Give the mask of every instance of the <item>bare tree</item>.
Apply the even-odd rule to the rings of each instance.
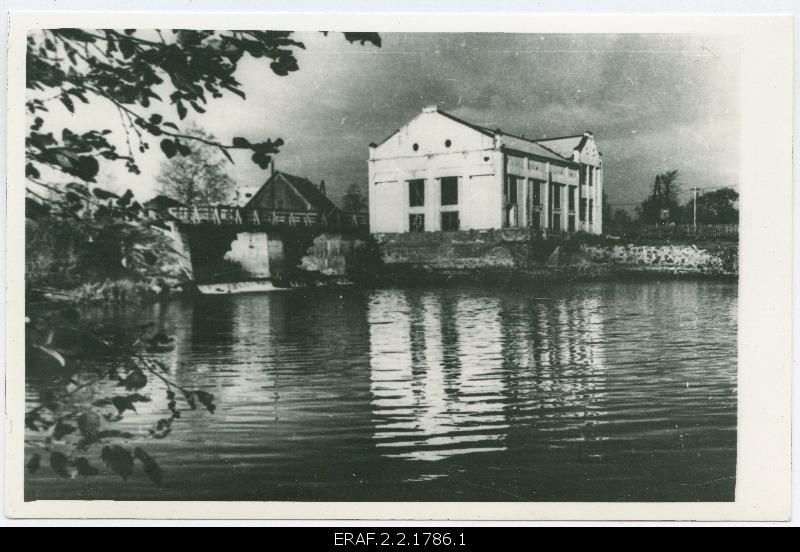
[[[344,210],[351,213],[359,213],[364,211],[367,209],[367,205],[360,188],[357,184],[351,184],[343,198]]]
[[[188,156],[176,156],[161,163],[161,171],[157,179],[162,193],[190,206],[226,203],[229,199],[235,184],[226,171],[226,160],[217,148],[200,141],[195,141],[190,145],[191,151]],[[215,137],[198,127],[192,127],[188,133],[207,142],[216,142]]]

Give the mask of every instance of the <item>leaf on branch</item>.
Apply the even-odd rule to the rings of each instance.
[[[246,94],[242,91],[237,88],[234,87],[229,85],[223,85],[223,89],[224,88],[237,95],[243,99],[244,101],[246,98]]]
[[[82,196],[83,198],[91,196],[88,188],[86,185],[76,182],[70,182],[66,184],[66,187],[79,196]],[[78,201],[82,199],[81,197],[78,197]]]
[[[345,32],[344,35],[346,40],[351,43],[360,42],[362,46],[366,43],[370,43],[379,48],[382,46],[382,41],[380,36],[378,33],[360,32]]]
[[[242,137],[234,137],[232,141],[233,148],[251,148],[251,143],[246,138]]]
[[[218,148],[221,152],[227,159],[230,163],[234,163],[234,161],[232,157],[228,151],[223,147]]]
[[[118,205],[121,207],[126,207],[130,204],[133,199],[134,195],[132,191],[129,188],[118,201]]]
[[[66,366],[66,362],[63,356],[58,352],[54,350],[44,346],[37,346],[34,348],[43,352],[58,363],[63,369]]]
[[[176,141],[178,153],[182,156],[186,157],[191,155],[192,151],[192,149],[187,145],[181,142]]]
[[[26,217],[31,219],[35,219],[46,216],[50,213],[49,207],[33,199],[28,197],[26,200],[25,209],[25,213]]]
[[[104,447],[101,454],[101,459],[106,466],[114,472],[121,476],[126,481],[133,474],[134,460],[130,452],[122,447],[115,445]]]
[[[50,458],[50,465],[54,472],[61,477],[65,478],[74,479],[78,474],[77,466],[66,456],[59,452],[52,452]]]
[[[39,454],[34,454],[28,462],[27,465],[28,471],[32,474],[37,472],[41,467],[41,458]]]
[[[86,477],[96,476],[100,472],[96,468],[90,465],[87,459],[83,457],[80,457],[75,460],[75,466],[79,475]]]
[[[141,389],[147,385],[148,379],[145,373],[141,370],[137,369],[128,374],[127,377],[120,381],[118,385],[123,386],[129,391]]]
[[[73,101],[69,97],[69,96],[65,94],[60,97],[60,100],[65,107],[67,108],[70,113],[74,113],[75,110]]]
[[[77,422],[78,424],[78,428],[82,436],[87,439],[96,439],[100,430],[101,418],[94,410],[85,410],[79,417]]]
[[[40,172],[33,164],[29,163],[26,164],[25,173],[26,177],[30,177],[36,179],[40,177]]]
[[[39,413],[38,409],[32,412],[26,413],[24,421],[26,428],[30,429],[33,431],[39,431],[40,427],[36,424],[43,422]]]
[[[195,395],[192,391],[183,391],[184,397],[188,404],[191,410],[196,410],[197,406],[196,402]]]
[[[98,187],[94,187],[92,192],[97,198],[104,201],[111,199],[119,199],[119,196],[116,194],[107,190]]]
[[[120,39],[118,45],[119,51],[126,60],[134,55],[136,50],[133,41],[126,39]]]
[[[132,439],[134,436],[134,434],[127,432],[116,430],[105,430],[98,433],[98,439],[108,439],[113,438],[128,439]]]
[[[177,151],[177,145],[173,140],[169,139],[163,139],[160,143],[161,150],[165,154],[168,159],[170,159],[176,155]]]
[[[154,429],[150,429],[149,432],[150,436],[155,439],[163,439],[171,433],[174,420],[180,417],[178,411],[173,411],[172,417],[159,419]]]
[[[213,415],[217,407],[214,403],[215,398],[213,394],[198,390],[194,390],[194,394],[198,401]]]
[[[142,463],[144,472],[156,485],[161,486],[163,482],[163,474],[161,468],[155,460],[141,448],[137,447],[134,451],[134,457]]]
[[[60,440],[64,437],[73,433],[78,430],[76,427],[64,422],[60,421],[55,425],[53,430],[52,437],[56,441]]]
[[[120,417],[127,411],[130,410],[136,413],[135,403],[150,402],[150,399],[139,394],[132,394],[134,395],[122,396],[116,396],[111,399],[112,404],[117,410]]]

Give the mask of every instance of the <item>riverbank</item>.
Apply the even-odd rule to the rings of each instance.
[[[538,238],[525,229],[408,234],[378,234],[371,238],[347,238],[333,234],[323,234],[301,248],[305,255],[297,255],[295,268],[284,267],[272,281],[279,287],[312,287],[356,284],[363,287],[436,285],[459,282],[487,285],[503,285],[591,281],[616,281],[670,279],[707,279],[736,280],[738,276],[738,242],[722,242],[701,244],[643,243],[625,243],[613,238],[598,236],[582,236]],[[89,281],[64,289],[54,287],[34,289],[30,296],[79,304],[140,304],[162,300],[194,289],[193,283],[172,264],[165,265],[162,275],[133,279],[129,278]]]
[[[625,243],[609,238],[593,236],[576,236],[565,239],[536,239],[525,229],[499,230],[445,233],[439,232],[419,234],[380,234],[375,236],[377,253],[380,259],[380,280],[407,283],[457,279],[479,282],[509,283],[519,281],[539,282],[693,278],[734,280],[738,278],[738,242],[722,242],[700,246],[693,244],[645,244]]]

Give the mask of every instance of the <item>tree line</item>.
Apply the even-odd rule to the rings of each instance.
[[[678,170],[672,170],[657,175],[650,195],[636,207],[633,214],[624,209],[614,209],[604,195],[603,210],[604,228],[623,228],[637,225],[652,224],[691,224],[696,220],[697,224],[739,224],[739,193],[731,187],[722,187],[697,190],[696,201],[693,192],[683,203],[679,199],[682,186]]]

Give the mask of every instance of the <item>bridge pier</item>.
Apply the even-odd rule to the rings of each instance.
[[[183,258],[182,263],[188,275],[199,285],[271,279],[277,285],[301,281],[314,272],[326,277],[343,277],[357,250],[362,247],[368,233],[365,216],[339,213],[330,218],[314,212],[265,211],[257,210],[242,212],[237,208],[214,206],[201,208],[172,208],[168,214],[176,221],[173,225],[175,248]]]

